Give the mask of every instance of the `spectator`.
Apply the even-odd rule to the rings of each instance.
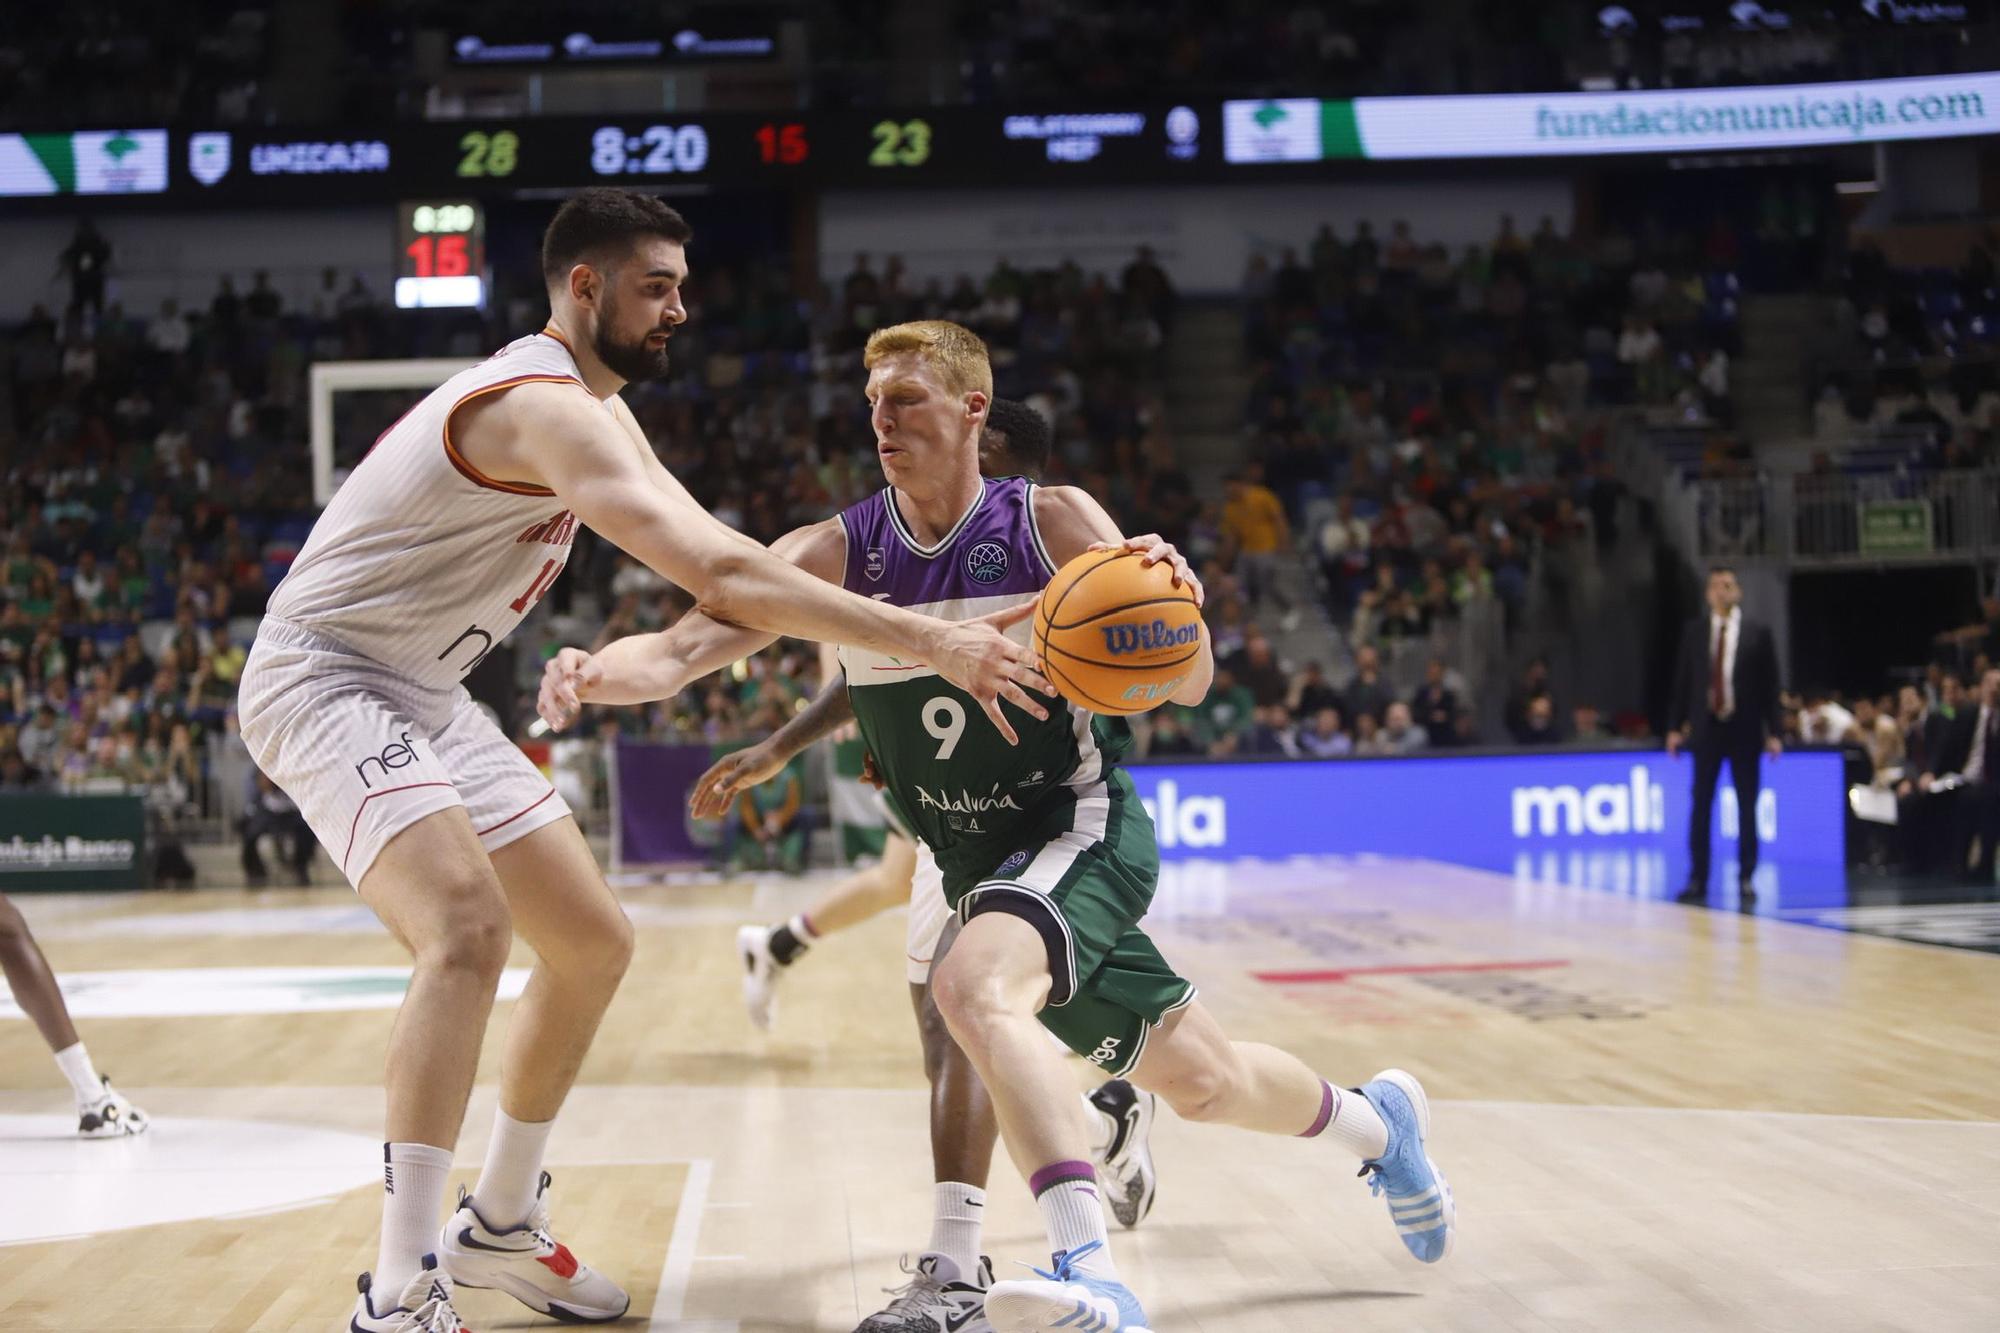
[[[1446,669],[1443,660],[1434,657],[1426,664],[1424,681],[1409,705],[1417,722],[1423,728],[1432,747],[1447,747],[1456,744],[1455,724],[1461,705],[1456,695],[1446,683]]]
[[[250,778],[241,835],[241,863],[248,887],[259,890],[268,883],[269,872],[259,847],[259,839],[268,834],[276,843],[288,840],[290,849],[286,861],[300,886],[310,886],[310,867],[317,841],[295,803],[264,774],[253,767],[249,770]]]
[[[1343,729],[1341,715],[1336,707],[1326,706],[1314,711],[1310,725],[1299,732],[1297,741],[1302,757],[1320,759],[1345,757],[1352,754],[1354,747],[1353,738]]]
[[[1385,753],[1396,754],[1413,754],[1425,748],[1429,742],[1425,730],[1415,724],[1409,705],[1399,701],[1389,705],[1383,725],[1379,733],[1379,741]]]
[[[1248,688],[1258,708],[1285,705],[1290,691],[1287,679],[1275,659],[1270,641],[1254,626],[1248,633],[1242,650],[1230,663],[1234,676]]]
[[[1837,745],[1842,743],[1854,729],[1856,721],[1855,715],[1839,703],[1831,693],[1821,687],[1806,691],[1806,705],[1799,715],[1799,738],[1802,743],[1812,745]]]
[[[1256,702],[1250,690],[1237,681],[1232,671],[1218,665],[1209,693],[1195,711],[1208,740],[1212,743],[1224,737],[1248,730],[1254,721]]]
[[[1290,527],[1278,497],[1262,483],[1262,469],[1252,463],[1227,480],[1222,530],[1236,553],[1236,564],[1244,582],[1246,594],[1252,605],[1264,610],[1272,600],[1283,606],[1282,626],[1288,632],[1298,626],[1300,615],[1279,585],[1279,560],[1291,547]]]
[[[1301,721],[1313,717],[1328,708],[1339,710],[1345,706],[1343,698],[1325,678],[1322,665],[1317,660],[1308,663],[1292,684],[1289,703],[1293,716]]]
[[[1379,653],[1373,646],[1365,646],[1356,650],[1354,673],[1344,691],[1348,711],[1354,718],[1358,733],[1361,718],[1368,717],[1379,723],[1396,696],[1381,673]]]
[[[1168,706],[1156,711],[1145,753],[1149,757],[1180,757],[1201,755],[1202,748],[1198,738],[1191,733],[1183,721],[1182,710],[1176,706]]]
[[[27,768],[44,771],[49,767],[62,734],[55,709],[46,701],[36,706],[31,720],[21,727],[17,740],[17,748]]]
[[[1519,682],[1509,696],[1504,707],[1503,722],[1509,734],[1518,740],[1527,729],[1527,714],[1532,701],[1539,696],[1550,694],[1551,673],[1547,659],[1537,657],[1527,665]]]
[[[1605,726],[1600,711],[1594,704],[1582,703],[1573,707],[1570,740],[1576,744],[1603,745],[1614,738]]]
[[[1550,695],[1543,693],[1530,698],[1525,709],[1521,726],[1514,734],[1515,743],[1525,746],[1542,746],[1555,744],[1559,739],[1554,701]]]
[[[1298,754],[1295,729],[1283,705],[1260,706],[1254,708],[1254,722],[1244,734],[1240,744],[1241,753],[1249,755],[1296,758]]]
[[[1958,774],[1962,787],[1958,793],[1951,868],[1969,883],[1989,893],[1995,884],[1996,850],[2000,850],[2000,669],[1988,669],[1981,678],[1976,709],[1967,709],[1975,721],[1969,732],[1966,758]]]
[[[800,816],[804,799],[800,762],[795,758],[775,777],[741,794],[736,808],[741,825],[736,858],[739,867],[778,868],[790,876],[804,871],[805,835]],[[761,717],[753,730],[765,734],[775,729],[781,721],[774,712]]]
[[[1380,724],[1373,713],[1361,713],[1356,715],[1353,754],[1364,757],[1378,757],[1391,753],[1380,737]]]
[[[1871,779],[1877,779],[1890,770],[1900,766],[1903,759],[1903,738],[1894,718],[1871,697],[1864,694],[1855,700],[1853,711],[1853,725],[1845,739],[1848,743],[1860,746],[1868,756]]]
[[[91,219],[85,218],[79,221],[70,241],[58,258],[58,269],[69,277],[71,288],[70,309],[89,312],[93,317],[103,312],[107,275],[113,248],[97,229]]]

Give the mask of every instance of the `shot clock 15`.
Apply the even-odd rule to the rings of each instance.
[[[400,203],[398,213],[395,302],[401,308],[484,307],[486,300],[484,237],[485,219],[483,206],[471,200],[426,201]]]

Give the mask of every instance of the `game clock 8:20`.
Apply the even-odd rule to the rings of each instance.
[[[591,162],[593,170],[603,176],[688,174],[702,171],[707,166],[709,154],[708,135],[700,124],[652,125],[632,134],[617,126],[605,126],[593,132]]]

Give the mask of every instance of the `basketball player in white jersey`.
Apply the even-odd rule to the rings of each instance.
[[[742,626],[862,645],[924,663],[967,688],[1010,737],[999,699],[1046,718],[1027,688],[1050,694],[1028,651],[1001,633],[1017,616],[954,624],[834,590],[710,517],[658,461],[617,393],[626,383],[665,374],[669,340],[684,321],[687,223],[655,197],[594,188],[564,204],[545,233],[541,262],[551,301],[550,325],[447,381],[386,432],[329,505],[272,600],[241,680],[241,733],[258,763],[294,800],[337,865],[415,961],[388,1051],[383,1230],[375,1269],[362,1277],[350,1333],[456,1333],[453,1282],[504,1290],[537,1311],[574,1323],[618,1319],[630,1302],[619,1286],[581,1263],[551,1235],[543,1153],[550,1129],[633,951],[633,934],[560,796],[472,702],[459,680],[521,621],[558,575],[581,522],[693,594],[708,613]],[[481,1177],[439,1234],[440,1202],[498,980],[516,933],[538,959],[509,1029],[494,1131]]]

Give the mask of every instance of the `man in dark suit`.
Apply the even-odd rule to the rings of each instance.
[[[1741,611],[1741,588],[1732,568],[1711,568],[1705,589],[1709,612],[1689,624],[1677,659],[1667,739],[1669,755],[1688,743],[1696,760],[1689,840],[1691,859],[1689,879],[1679,899],[1687,903],[1706,899],[1710,861],[1711,811],[1722,764],[1729,762],[1738,803],[1740,893],[1745,904],[1755,899],[1752,881],[1759,854],[1755,813],[1760,790],[1759,751],[1768,751],[1774,758],[1782,751],[1779,673],[1774,640],[1768,626],[1748,620]]]

